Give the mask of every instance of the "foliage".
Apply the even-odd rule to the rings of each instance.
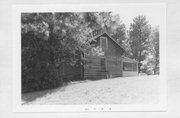
[[[148,48],[150,33],[151,35],[151,28],[147,21],[145,16],[138,16],[133,19],[133,23],[130,26],[129,37],[129,41],[131,49],[132,55],[131,54],[132,58],[133,58],[139,61],[140,62],[139,65],[139,71],[141,71],[142,61],[144,61],[145,60]]]
[[[146,73],[151,74],[159,74],[159,28],[157,27],[155,28],[153,28],[152,31],[149,42],[148,53],[146,56],[145,63],[143,64],[143,68]]]
[[[22,42],[22,92],[34,91],[49,88],[53,88],[62,85],[63,81],[59,74],[59,69],[61,69],[62,62],[71,65],[75,65],[78,58],[75,58],[76,54],[79,49],[78,40],[77,41],[75,35],[78,31],[73,27],[77,27],[79,25],[74,23],[76,20],[76,14],[66,13],[62,14],[56,13],[58,14],[50,13],[32,13],[28,14],[22,14]]]
[[[96,14],[97,16],[98,22],[101,26],[102,30],[104,30],[110,34],[111,34],[112,38],[116,40],[118,43],[123,45],[124,44],[123,42],[126,38],[126,30],[125,23],[124,25],[120,19],[119,15],[114,14],[111,12],[98,12],[100,13]]]
[[[92,56],[104,56],[104,52],[102,51],[102,47],[101,49],[98,45],[97,47],[92,47]]]
[[[50,60],[50,59],[52,56],[52,52],[49,45],[46,40],[41,40],[34,36],[32,32],[29,32],[25,34],[22,34],[22,92],[26,92],[38,90],[41,90],[49,88],[53,88],[58,86],[62,84],[55,67]],[[33,43],[34,39],[38,41],[38,47],[35,47]]]

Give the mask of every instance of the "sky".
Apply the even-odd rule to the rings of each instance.
[[[129,28],[131,23],[133,23],[133,18],[137,17],[138,15],[142,15],[146,16],[146,18],[149,22],[149,24],[153,27],[158,26],[160,24],[161,20],[161,14],[159,14],[163,12],[161,12],[161,8],[160,7],[155,5],[156,6],[133,6],[125,8],[123,7],[117,9],[116,11],[116,9],[112,12],[115,14],[119,14],[120,18],[124,24],[125,24],[127,28]]]

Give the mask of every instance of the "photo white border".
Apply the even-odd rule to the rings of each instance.
[[[13,5],[12,13],[13,15],[12,23],[13,27],[12,29],[13,31],[13,112],[82,112],[86,111],[90,112],[95,111],[166,111],[167,103],[167,97],[166,68],[166,4],[164,3],[128,3],[126,4],[86,4],[70,5],[66,4],[60,5]],[[21,100],[21,13],[24,12],[83,12],[104,11],[113,11],[119,7],[126,7],[135,6],[146,6],[150,7],[151,6],[157,5],[162,8],[161,9],[160,13],[162,22],[159,24],[160,38],[160,100],[159,104],[138,104],[134,105],[130,104],[122,104],[114,105],[116,104],[94,105],[41,105],[22,105]]]

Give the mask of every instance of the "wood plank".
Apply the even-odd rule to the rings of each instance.
[[[122,76],[122,67],[121,58],[114,57],[108,56],[108,57],[104,58],[106,57],[99,58],[101,57],[88,57],[84,66],[84,77],[87,78],[93,79],[96,78],[107,78],[105,77],[109,74],[112,74],[112,77],[118,77]]]

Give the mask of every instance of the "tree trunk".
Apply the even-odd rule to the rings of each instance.
[[[157,73],[157,63],[155,61],[154,73],[155,76]]]
[[[156,68],[154,68],[153,71],[154,71],[154,75],[156,75]]]
[[[139,63],[138,64],[138,73],[140,73],[140,68],[142,64],[140,63],[141,61],[141,51],[139,51],[139,53],[138,57],[139,55],[138,59]]]
[[[141,63],[138,63],[138,73],[140,73],[140,71]]]

